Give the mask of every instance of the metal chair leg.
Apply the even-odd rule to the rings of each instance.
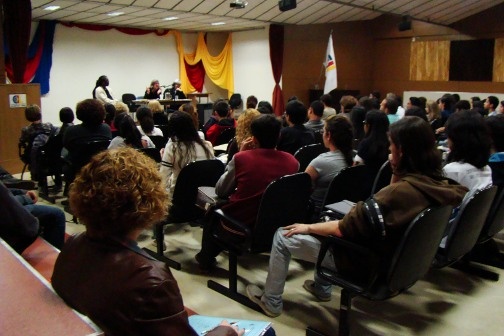
[[[347,290],[342,288],[341,295],[340,303],[339,328],[339,336],[349,336],[349,320],[351,308],[352,294]]]

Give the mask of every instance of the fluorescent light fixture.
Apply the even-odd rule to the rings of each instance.
[[[168,18],[164,18],[163,20],[170,21],[178,19],[178,17],[166,17]]]
[[[213,26],[225,25],[227,23],[223,22],[215,22],[210,24]]]
[[[60,8],[60,6],[48,6],[43,9],[45,10],[52,11],[56,10]]]
[[[109,16],[118,16],[124,14],[124,12],[112,12],[107,14]]]

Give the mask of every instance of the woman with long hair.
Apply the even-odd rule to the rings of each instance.
[[[354,164],[366,164],[372,172],[377,172],[383,163],[387,160],[389,143],[387,134],[389,127],[389,121],[386,114],[377,110],[372,110],[367,113],[364,122],[365,137],[359,145],[357,153],[354,159]]]
[[[229,162],[238,151],[242,143],[247,139],[252,136],[251,127],[252,121],[259,117],[261,113],[255,109],[249,108],[241,113],[237,121],[236,132],[235,138],[232,140],[227,149],[227,162]]]
[[[143,148],[155,148],[154,144],[150,140],[147,136],[142,136],[135,124],[132,118],[126,113],[119,113],[114,119],[114,123],[118,129],[118,135],[112,139],[108,148],[110,149],[124,147],[131,147],[136,149]]]
[[[167,189],[172,195],[176,182],[177,178],[182,168],[192,161],[210,159],[214,158],[213,150],[212,146],[209,142],[205,141],[200,138],[190,115],[184,112],[178,111],[174,111],[168,123],[168,132],[170,139],[162,153],[162,158],[160,172],[166,179]]]
[[[115,103],[116,101],[113,97],[113,95],[112,90],[108,87],[109,85],[109,80],[107,76],[103,75],[97,79],[97,80],[94,88],[92,92],[93,99],[97,99],[99,101],[103,104],[108,103]]]
[[[158,128],[154,126],[153,114],[151,110],[147,107],[143,106],[138,108],[136,112],[136,117],[138,121],[139,125],[137,127],[142,135],[151,136],[163,136],[162,131]]]

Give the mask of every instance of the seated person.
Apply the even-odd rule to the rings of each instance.
[[[181,83],[179,79],[175,79],[170,90],[170,95],[171,93],[172,100],[185,99],[186,99],[186,95],[184,93],[181,88]]]
[[[321,100],[324,105],[324,110],[322,120],[324,120],[325,121],[329,116],[338,114],[337,113],[336,110],[331,106],[333,106],[333,102],[332,97],[330,94],[325,94],[320,97],[320,102]]]
[[[348,118],[340,115],[331,116],[326,119],[323,131],[323,138],[324,146],[330,150],[321,154],[311,161],[305,171],[311,178],[313,187],[313,191],[310,199],[314,207],[314,215],[318,215],[322,207],[327,190],[334,177],[343,169],[353,164],[353,158],[352,139],[353,137],[352,126]]]
[[[214,104],[214,108],[213,117],[215,118],[216,122],[207,129],[206,134],[206,139],[212,143],[215,146],[217,139],[221,132],[228,128],[232,128],[236,127],[236,123],[235,119],[229,117],[230,109],[228,103],[222,100]]]
[[[36,204],[38,200],[37,194],[33,191],[28,191],[20,189],[9,189],[9,191],[14,198],[31,214],[38,219],[39,225],[42,230],[42,237],[55,247],[61,249],[64,244],[64,240],[66,224],[65,214],[62,210],[54,206]]]
[[[59,117],[62,124],[57,134],[59,134],[63,135],[68,127],[73,126],[73,122],[75,118],[73,110],[69,107],[64,107],[60,110],[59,115]]]
[[[237,121],[236,132],[235,138],[229,143],[227,150],[227,162],[229,162],[232,158],[239,150],[240,147],[243,142],[252,136],[251,129],[251,122],[261,115],[256,109],[249,108],[241,113]]]
[[[303,125],[307,117],[307,110],[303,103],[297,100],[289,101],[286,106],[285,116],[288,127],[282,128],[277,145],[277,149],[283,151],[293,154],[300,148],[306,145],[315,143],[315,139],[314,132]]]
[[[155,146],[147,135],[142,135],[136,126],[132,118],[128,114],[124,113],[121,113],[116,116],[114,120],[114,124],[118,126],[118,135],[112,139],[108,147],[108,149],[123,147],[131,147],[136,149],[145,148],[155,148]]]
[[[136,113],[136,117],[139,124],[137,127],[140,132],[142,136],[163,136],[163,132],[159,128],[154,126],[153,112],[147,107],[143,106],[137,109]]]
[[[218,99],[214,102],[213,106],[213,110],[212,114],[208,120],[204,124],[202,129],[205,134],[211,126],[212,126],[218,122],[217,118],[215,116],[216,114],[215,109],[217,104],[223,101],[225,102],[225,100],[223,99]]]
[[[96,82],[95,87],[92,92],[93,99],[97,99],[101,104],[109,103],[114,104],[117,102],[111,89],[109,86],[109,80],[107,76],[103,75],[98,78]]]
[[[159,99],[162,91],[158,80],[154,79],[153,81],[152,79],[150,86],[146,88],[145,94],[144,95],[144,99]]]
[[[158,100],[151,100],[147,105],[148,108],[152,111],[153,115],[154,124],[157,125],[166,125],[168,122],[168,118],[165,113],[163,107]]]
[[[117,132],[117,129],[114,124],[113,121],[115,117],[116,113],[116,109],[114,104],[113,104],[108,103],[104,104],[105,112],[105,116],[104,121],[110,128],[112,133],[113,132]]]
[[[34,104],[26,107],[25,112],[25,117],[27,121],[31,122],[31,124],[22,128],[19,140],[19,144],[25,148],[24,157],[23,161],[28,163],[28,168],[31,174],[31,179],[37,182],[38,178],[37,173],[38,169],[36,152],[38,148],[46,143],[50,136],[55,134],[57,132],[57,128],[50,123],[43,123],[42,120],[41,110],[39,106]]]
[[[491,167],[492,171],[492,179],[493,185],[502,186],[504,185],[504,115],[500,114],[485,119],[486,124],[488,127],[492,141],[491,152],[489,163]]]
[[[296,173],[299,168],[299,163],[291,154],[276,150],[275,147],[281,127],[280,122],[272,115],[262,115],[252,121],[251,126],[252,137],[242,142],[240,150],[227,165],[226,170],[217,183],[215,190],[217,195],[221,198],[229,198],[229,203],[221,207],[226,213],[252,227],[254,224],[262,195],[269,183],[278,178],[285,175]],[[221,252],[221,248],[211,238],[212,232],[210,232],[209,225],[205,225],[203,230],[202,247],[196,258],[202,270],[211,270],[216,263],[216,256]],[[220,222],[220,229],[228,232],[231,239],[241,240],[243,235],[233,233],[226,223]]]
[[[461,202],[467,190],[464,186],[452,184],[442,176],[441,159],[435,145],[434,135],[429,124],[417,117],[404,117],[390,126],[390,161],[394,174],[390,185],[384,188],[374,195],[374,199],[381,208],[386,226],[386,236],[379,248],[383,257],[390,258],[408,224],[423,210],[431,206],[449,205],[456,206]],[[295,224],[279,229],[275,235],[270,256],[269,269],[264,291],[254,285],[247,285],[247,293],[250,299],[259,305],[265,314],[272,317],[280,316],[283,307],[282,298],[290,259],[293,257],[316,263],[319,252],[321,241],[310,234],[325,236],[334,235],[367,246],[376,241],[376,233],[365,219],[365,211],[363,202],[358,202],[346,216],[340,220],[311,224]],[[366,278],[368,268],[357,260],[345,263],[346,255],[340,255],[323,261],[328,267],[335,266],[342,272],[352,274],[357,278]],[[331,285],[315,275],[315,280],[306,280],[303,287],[321,301],[329,301],[331,297]],[[331,265],[336,258],[337,265]]]
[[[322,120],[323,113],[324,111],[324,107],[323,103],[319,100],[314,100],[310,105],[308,109],[308,121],[303,125],[307,128],[311,130],[315,133],[323,133],[324,123]]]
[[[85,233],[70,237],[56,260],[52,281],[53,288],[68,305],[90,318],[108,335],[198,335],[190,326],[177,283],[169,268],[146,253],[137,245],[136,241],[142,230],[166,218],[169,200],[154,162],[146,156],[130,148],[121,148],[102,152],[96,156],[84,167],[71,188],[69,198],[72,209],[86,227]],[[244,334],[228,324],[222,324],[206,335],[232,336]]]

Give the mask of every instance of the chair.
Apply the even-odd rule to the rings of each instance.
[[[135,112],[137,109],[139,105],[134,104],[132,101],[137,99],[135,95],[131,93],[126,93],[122,95],[122,102],[126,104],[128,107],[130,112]]]
[[[218,136],[215,142],[214,146],[218,146],[218,145],[230,143],[228,142],[235,137],[236,129],[235,127],[231,126],[222,130],[220,134]]]
[[[443,206],[435,208],[429,208],[420,213],[408,226],[393,253],[392,257],[379,255],[369,248],[337,237],[329,237],[323,241],[319,254],[316,269],[319,276],[333,284],[342,288],[340,302],[339,325],[339,335],[349,335],[349,321],[352,299],[357,296],[361,296],[371,300],[385,300],[395,296],[414,285],[416,281],[423,277],[429,269],[449,219],[452,210],[452,206]],[[330,249],[333,256],[347,254],[364,257],[371,262],[361,267],[369,267],[369,276],[364,281],[356,281],[348,274],[344,274],[344,270],[338,271],[322,265],[324,258]],[[309,327],[305,335],[322,335]]]
[[[475,245],[484,225],[497,190],[497,187],[493,186],[475,192],[471,197],[464,199],[456,217],[449,226],[448,232],[444,246],[439,248],[434,261],[433,266],[439,268],[451,265],[455,268],[457,268],[456,262],[472,250]]]
[[[159,128],[163,133],[163,138],[164,136],[167,140],[169,137],[169,128],[167,124],[156,124],[155,127]]]
[[[46,197],[50,202],[54,203],[55,201],[54,197],[49,197],[49,189],[47,183],[47,177],[52,175],[55,181],[61,181],[61,176],[63,172],[63,165],[64,161],[61,157],[61,152],[63,147],[62,138],[62,133],[49,137],[49,138],[45,145],[39,147],[37,150],[38,174],[37,172],[38,180],[38,185],[41,190],[40,196]]]
[[[24,173],[30,164],[30,153],[31,149],[24,143],[18,143],[18,154],[20,159],[23,163],[23,166],[21,176],[21,181],[23,178]]]
[[[304,172],[308,166],[311,161],[321,154],[327,152],[328,150],[323,144],[317,143],[306,145],[302,147],[295,152],[294,157],[298,160],[300,164],[299,171]]]
[[[378,172],[374,180],[373,185],[371,192],[371,196],[372,196],[377,192],[386,186],[388,186],[390,183],[392,175],[392,168],[389,161],[387,159],[382,165],[378,171]]]
[[[250,308],[257,310],[257,306],[245,296],[237,292],[237,257],[245,253],[254,254],[270,252],[274,235],[278,228],[284,226],[298,222],[303,222],[306,217],[308,200],[311,192],[311,179],[307,173],[297,173],[292,175],[283,176],[269,184],[262,196],[253,230],[248,226],[227,215],[220,209],[214,211],[217,219],[222,219],[244,234],[245,242],[238,245],[220,236],[213,230],[213,237],[220,246],[229,252],[229,270],[228,274],[229,288],[211,280],[208,281],[207,286],[223,295],[232,299]],[[214,220],[210,223],[215,227],[220,221]]]
[[[157,150],[158,149],[165,148],[167,141],[168,143],[168,138],[166,138],[163,136],[149,136],[149,137],[154,144]]]
[[[180,270],[182,266],[177,262],[164,256],[163,249],[163,242],[164,238],[163,227],[171,223],[175,224],[189,222],[196,220],[204,216],[204,211],[196,206],[196,198],[199,186],[214,186],[224,171],[224,164],[219,160],[211,159],[213,160],[203,160],[191,162],[180,171],[173,194],[171,204],[167,218],[163,221],[155,225],[156,249],[156,253],[146,248],[145,251],[159,260],[164,261],[171,267]]]
[[[140,148],[136,150],[146,155],[152,159],[157,163],[160,163],[162,159],[161,157],[160,150],[157,148]]]

